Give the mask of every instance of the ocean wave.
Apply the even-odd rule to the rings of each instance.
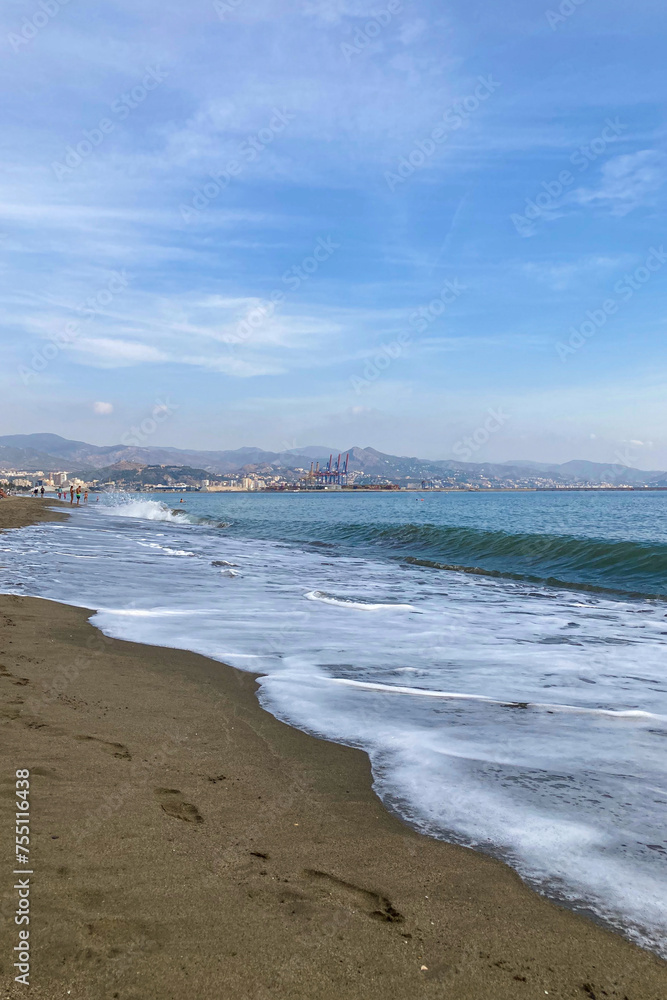
[[[376,610],[402,610],[415,611],[418,610],[409,604],[391,603],[373,603],[355,599],[340,597],[320,591],[315,590],[305,593],[306,599],[332,605],[371,611]]]
[[[351,524],[337,527],[338,541],[344,545],[362,544],[388,550],[409,563],[439,569],[508,578],[557,586],[573,586],[645,597],[667,598],[667,543],[575,537],[570,535],[518,533],[469,527],[410,523],[401,525],[377,524]]]
[[[153,521],[164,521],[172,524],[189,525],[203,525],[209,528],[225,529],[230,527],[231,522],[219,520],[207,515],[198,516],[183,509],[169,507],[166,503],[157,500],[139,499],[129,494],[113,494],[113,499],[105,499],[104,503],[96,507],[96,512],[111,516],[131,518]]]
[[[111,516],[141,519],[153,521],[164,521],[174,523],[187,524],[192,523],[186,512],[174,511],[161,501],[151,500],[139,500],[129,496],[121,497],[114,496],[114,503],[104,503],[99,505],[99,513]]]

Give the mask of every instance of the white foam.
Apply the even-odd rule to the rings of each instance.
[[[362,602],[340,597],[336,597],[319,591],[310,591],[304,595],[306,599],[340,607],[353,608],[366,611],[389,610],[399,610],[416,611],[417,609],[408,604],[376,603]]]
[[[149,500],[138,500],[125,495],[114,497],[114,502],[105,502],[95,508],[95,512],[109,516],[131,518],[153,521],[164,521],[179,524],[190,524],[185,512],[174,511],[161,501]]]
[[[94,555],[85,555],[69,552],[59,552],[56,554],[63,556],[67,558],[84,559],[96,559],[100,557]]]
[[[167,555],[185,557],[193,557],[197,554],[189,551],[175,549],[156,543],[148,543],[139,541],[138,544],[143,547],[158,549],[162,551]]]
[[[219,613],[219,609],[190,609],[186,610],[169,608],[100,608],[97,613],[100,614],[124,617],[146,618],[177,617],[189,618],[200,615],[203,616],[208,616]]]
[[[352,679],[331,677],[330,682],[359,688],[413,696],[452,700],[478,701],[510,708],[519,707],[523,709],[540,709],[549,712],[560,712],[596,715],[622,719],[636,719],[667,722],[667,717],[639,709],[617,710],[584,707],[554,703],[526,702],[516,702],[509,699],[504,701],[477,694],[450,692],[358,681]],[[405,672],[411,668],[403,668]]]

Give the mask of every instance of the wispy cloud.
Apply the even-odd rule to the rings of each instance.
[[[84,337],[76,340],[68,350],[83,353],[89,360],[93,364],[97,363],[104,367],[122,367],[143,362],[160,362],[168,360],[168,356],[162,351],[149,345],[115,338],[100,338]]]
[[[656,196],[667,178],[667,155],[657,150],[645,149],[632,154],[616,156],[602,165],[599,184],[593,188],[580,187],[570,195],[571,202],[587,207],[597,207],[617,216],[624,216],[638,207],[654,204]]]
[[[556,291],[564,291],[575,286],[588,286],[592,280],[608,279],[609,274],[632,262],[631,256],[619,254],[614,256],[594,255],[565,262],[541,261],[532,261],[524,262],[519,265],[521,272],[530,279],[541,283]]]

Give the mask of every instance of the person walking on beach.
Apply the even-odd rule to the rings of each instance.
[[[76,491],[76,504],[79,505],[81,496],[81,491],[80,487],[77,486]]]
[[[70,486],[70,501],[71,505],[73,503],[74,495],[74,485]]]
[[[42,486],[40,491],[42,500],[44,498],[45,490],[44,486]]]
[[[84,493],[84,503],[86,503],[87,505],[88,499],[88,490],[86,489]]]

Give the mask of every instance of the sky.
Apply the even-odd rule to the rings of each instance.
[[[473,460],[613,461],[646,469],[666,469],[667,283],[664,0],[629,5],[621,0],[451,0],[191,0],[96,0],[7,0],[0,15],[2,106],[0,193],[0,433],[52,432],[102,445],[138,438],[142,444],[213,449],[371,446],[387,453],[456,459],[466,438],[476,441]]]

